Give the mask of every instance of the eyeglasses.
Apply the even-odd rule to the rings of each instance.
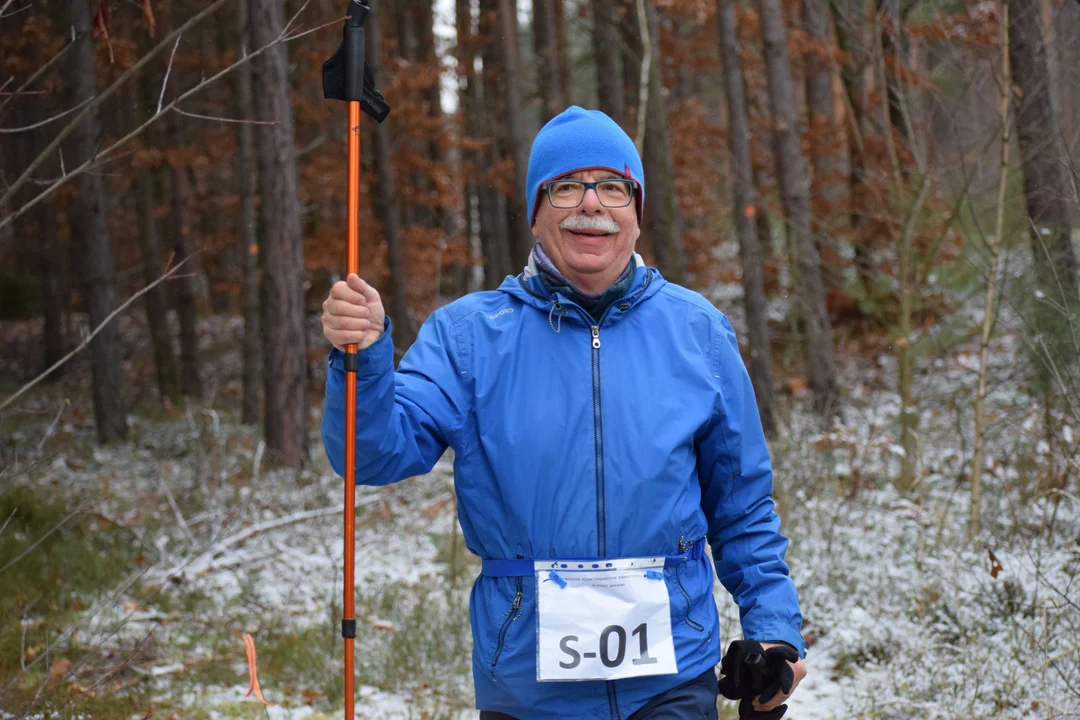
[[[622,179],[606,179],[593,182],[574,180],[558,180],[550,182],[545,185],[549,201],[553,207],[561,209],[570,209],[578,207],[582,202],[588,189],[593,189],[602,205],[608,208],[619,208],[628,206],[633,201],[636,182]]]

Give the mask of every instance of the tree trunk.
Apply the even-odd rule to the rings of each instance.
[[[429,191],[428,177],[414,168],[410,167],[403,170],[407,186],[415,188],[410,198],[403,199],[400,207],[403,226],[408,227],[416,225],[429,226],[431,222],[427,208],[415,202],[415,198],[422,197]],[[404,65],[411,68],[419,59],[415,32],[412,0],[406,0],[396,4],[396,45],[398,57],[405,61]],[[423,153],[422,143],[415,138],[402,138],[410,147],[410,152],[418,156]],[[416,90],[408,89],[404,94],[415,96]]]
[[[1001,31],[1002,57],[1001,107],[1000,111],[1001,137],[1001,146],[995,231],[990,242],[991,257],[984,296],[984,308],[980,337],[979,367],[974,415],[974,448],[971,464],[971,490],[967,536],[969,540],[980,534],[982,522],[982,476],[985,460],[985,409],[989,368],[989,347],[992,336],[997,298],[997,281],[1005,224],[1005,202],[1008,182],[1010,143],[1012,133],[1009,121],[1012,91],[1011,69],[1009,59],[1009,38],[1008,31],[1009,9],[1007,3],[1003,1],[998,8],[1005,26]]]
[[[509,229],[512,234],[510,245],[513,254],[511,260],[517,264],[525,264],[533,244],[525,196],[529,141],[526,137],[519,84],[516,80],[519,76],[518,31],[513,5],[510,0],[497,0],[501,34],[499,50],[506,80],[504,87],[506,94],[506,113],[509,151],[513,164],[513,180],[507,204],[509,215]]]
[[[430,134],[427,151],[431,166],[430,176],[434,194],[439,201],[434,211],[435,226],[440,227],[446,239],[452,237],[457,233],[456,213],[441,205],[444,198],[454,197],[457,192],[449,173],[443,170],[448,167],[449,161],[441,146],[441,140],[446,135],[448,119],[443,113],[441,81],[436,80],[426,89],[425,96],[431,117],[435,119],[435,130]],[[437,55],[434,28],[435,15],[434,0],[422,0],[418,6],[420,15],[419,32],[421,45],[425,50],[425,61],[435,66],[439,65],[440,61]]]
[[[633,137],[632,129],[637,124],[640,89],[640,69],[644,50],[641,46],[640,29],[638,25],[638,13],[636,7],[636,0],[620,0],[620,20],[618,25],[621,54],[623,103],[625,127]]]
[[[85,287],[91,329],[100,326],[117,305],[110,234],[107,223],[108,201],[101,175],[96,172],[84,172],[76,181],[77,191],[73,227],[79,229],[85,249]],[[120,364],[122,358],[120,333],[116,322],[107,323],[90,343],[95,423],[98,442],[102,444],[125,439],[127,434],[126,410],[123,398]],[[72,31],[78,39],[68,52],[69,106],[74,107],[96,95],[96,78],[93,42],[90,32],[91,14],[87,0],[66,0],[68,18]],[[95,155],[100,141],[99,113],[92,109],[73,131],[68,163],[71,167],[81,164]]]
[[[387,247],[387,258],[389,273],[389,309],[393,314],[395,325],[395,345],[406,348],[411,346],[415,338],[405,291],[407,281],[401,251],[399,209],[396,198],[390,156],[391,143],[388,123],[371,123],[375,174],[377,178],[377,192],[374,198],[374,210],[383,227],[383,234]],[[373,73],[377,73],[381,67],[381,49],[378,43],[380,22],[377,13],[370,13],[367,23],[367,32],[372,42],[366,43],[367,61]]]
[[[242,386],[242,422],[251,426],[259,423],[261,405],[260,388],[262,368],[260,313],[259,240],[256,204],[254,142],[252,124],[240,123],[238,129],[239,165],[238,169],[241,209],[239,237],[242,243],[243,270],[242,301],[244,324]],[[238,68],[236,82],[240,114],[250,113],[253,107],[252,86],[252,65],[249,61]],[[242,0],[237,7],[237,24],[242,46],[249,54],[252,50],[248,3]]]
[[[195,278],[199,271],[199,262],[194,253],[191,241],[190,190],[187,162],[184,156],[187,143],[182,116],[171,114],[165,121],[165,142],[176,152],[161,170],[169,179],[169,191],[171,202],[170,221],[173,253],[177,262],[187,259],[183,273],[169,283],[180,329],[180,371],[181,391],[186,396],[199,398],[203,392],[198,362],[197,313]],[[172,32],[175,0],[162,4],[158,14],[162,33]],[[170,71],[170,85],[179,86],[179,79],[183,73],[181,68],[174,65]]]
[[[1080,76],[1080,3],[1062,2],[1057,9],[1055,35],[1058,39],[1060,59],[1059,66],[1061,73],[1058,83],[1059,101],[1058,106],[1059,114],[1062,119],[1061,128],[1071,166],[1075,167],[1077,160],[1077,135],[1080,118],[1080,106],[1077,105]],[[1080,207],[1073,207],[1073,221]],[[1078,174],[1073,170],[1074,177]]]
[[[169,288],[175,281],[171,280],[166,284],[158,284],[144,295],[144,305],[154,358],[156,378],[159,398],[163,405],[180,402],[181,396],[180,370],[172,340],[169,322]],[[143,282],[147,284],[154,282],[165,271],[166,257],[162,249],[161,225],[156,215],[163,183],[159,181],[165,170],[164,161],[159,159],[143,168],[133,190],[136,196]],[[143,74],[130,102],[129,121],[133,127],[149,118],[155,111],[159,96],[161,79],[155,75]],[[142,140],[146,147],[165,145],[165,135],[160,129],[151,127]],[[153,43],[148,36],[139,43],[142,52],[148,51]],[[168,21],[168,13],[163,13],[164,20]],[[175,261],[181,259],[168,254]]]
[[[865,223],[866,193],[866,159],[862,139],[866,105],[864,75],[864,70],[868,63],[865,40],[865,11],[861,0],[841,0],[840,10],[836,14],[836,25],[838,46],[846,55],[841,76],[851,113],[846,130],[848,139],[849,165],[848,193],[849,197],[849,225],[857,276],[865,298],[873,300],[877,294],[872,262],[872,254],[868,239],[862,237],[862,229]]]
[[[473,148],[466,147],[461,150],[463,163],[465,231],[471,258],[483,264],[472,267],[468,282],[468,292],[485,289],[493,276],[489,270],[490,258],[485,257],[482,225],[483,213],[483,203],[481,190],[477,181],[481,166],[480,154]],[[476,120],[474,113],[473,91],[478,87],[475,71],[475,51],[472,25],[473,21],[472,4],[470,0],[455,0],[455,23],[457,44],[455,49],[456,67],[458,78],[458,102],[463,134],[468,139],[476,138]]]
[[[567,107],[558,63],[559,57],[555,24],[555,5],[551,2],[537,2],[533,1],[533,37],[537,68],[537,84],[540,103],[540,120],[543,124]]]
[[[1041,292],[1057,305],[1073,306],[1077,300],[1077,261],[1072,244],[1069,204],[1074,195],[1061,161],[1063,151],[1051,96],[1051,87],[1038,5],[1024,0],[1008,0],[1011,21],[1009,29],[1010,57],[1016,87],[1015,112],[1028,215],[1036,230],[1031,236],[1037,283]],[[1040,322],[1040,328],[1050,329]]]
[[[473,137],[487,140],[487,147],[482,151],[484,180],[479,183],[481,224],[481,238],[486,259],[486,285],[492,290],[500,284],[505,275],[515,272],[512,258],[514,245],[507,229],[506,196],[499,190],[491,176],[500,159],[501,126],[491,118],[504,116],[503,104],[505,97],[495,41],[497,18],[493,0],[480,0],[478,30],[483,42],[482,56],[484,72],[470,84],[470,133]]]
[[[843,287],[842,269],[837,262],[840,258],[836,244],[836,235],[840,227],[838,217],[844,193],[843,181],[844,161],[842,155],[844,143],[835,116],[833,99],[831,63],[826,59],[831,47],[829,28],[829,0],[803,0],[804,28],[817,45],[814,52],[808,55],[806,85],[809,126],[810,153],[813,170],[813,180],[811,186],[811,219],[817,245],[827,260],[823,260],[825,283],[831,287]]]
[[[653,0],[647,0],[645,4],[651,55],[647,110],[647,128],[644,145],[645,174],[649,181],[643,230],[652,244],[658,267],[667,279],[678,284],[685,284],[685,260],[682,243],[681,219],[675,190],[671,151],[669,142],[660,50],[660,28]]]
[[[905,66],[906,42],[903,33],[903,19],[898,0],[877,0],[877,16],[883,20],[880,34],[883,59],[885,63],[885,78],[890,122],[903,141],[909,141],[911,137],[911,130],[908,126],[904,111],[902,94],[903,88],[896,69]]]
[[[162,401],[178,402],[181,394],[180,376],[169,330],[167,294],[163,285],[159,284],[145,294],[145,307],[154,358],[159,396]],[[141,174],[138,191],[141,220],[140,237],[144,283],[149,284],[156,280],[164,270],[164,260],[161,253],[161,242],[158,224],[154,216],[157,204],[154,192],[155,185],[153,171],[148,169]]]
[[[181,164],[172,167],[172,225],[175,255],[178,261],[191,258],[185,266],[185,270],[190,267],[191,271],[175,281],[174,296],[180,333],[181,386],[183,395],[198,398],[203,393],[198,361],[197,306],[194,282],[198,267],[191,241],[190,184],[187,167]],[[177,124],[170,135],[175,142],[184,143],[185,133]]]
[[[287,466],[300,467],[308,456],[308,409],[306,379],[306,343],[303,284],[303,256],[292,111],[286,45],[280,44],[254,59],[255,86],[260,101],[255,104],[260,120],[277,124],[258,125],[258,172],[261,201],[260,209],[264,236],[262,259],[263,275],[263,317],[265,402],[265,431],[268,450]],[[273,0],[250,0],[251,35],[254,47],[261,47],[275,41],[284,26],[282,4]]]
[[[814,244],[810,219],[807,180],[800,148],[799,120],[795,105],[796,98],[787,50],[785,27],[780,0],[761,0],[761,23],[766,64],[778,182],[787,220],[787,236],[797,260],[796,277],[796,293],[799,300],[805,329],[809,384],[814,393],[816,410],[826,415],[836,412],[837,385],[830,324],[827,313],[818,253]]]
[[[565,7],[565,0],[550,0],[554,10],[554,20],[555,42],[557,57],[556,63],[560,77],[560,84],[564,94],[564,107],[560,111],[570,104],[573,98],[572,69],[567,31]]]
[[[623,125],[625,121],[624,110],[623,77],[620,65],[619,34],[616,15],[616,0],[596,0],[592,3],[593,13],[593,47],[597,77],[597,93],[599,109],[604,112],[618,124]]]
[[[743,291],[750,349],[750,373],[763,426],[767,436],[774,437],[777,429],[765,295],[762,266],[762,251],[757,232],[757,202],[751,162],[750,131],[733,0],[720,0],[718,10],[720,48],[723,66],[729,121],[728,134],[734,202],[733,210],[739,241]]]
[[[55,208],[41,202],[36,209],[37,223],[40,235],[40,247],[39,266],[41,273],[42,306],[44,319],[44,347],[43,370],[50,367],[60,360],[64,353],[64,338],[62,318],[65,304],[65,295],[62,288],[66,287],[63,264],[60,259],[59,238]],[[62,365],[49,375],[49,381],[59,380],[63,373]]]
[[[67,287],[69,282],[63,258],[64,254],[60,242],[56,206],[51,203],[40,203],[32,210],[38,237],[36,265],[40,273],[40,286],[43,321],[43,331],[44,351],[42,371],[51,367],[61,359],[64,353],[64,337],[63,318],[67,296],[63,289]],[[16,135],[15,151],[18,155],[18,148],[24,148],[27,154],[19,164],[20,169],[26,167],[51,141],[54,130],[48,126],[44,126],[33,132],[33,142],[27,143]],[[26,125],[50,116],[60,110],[58,103],[51,101],[41,101],[39,118],[31,115],[26,104],[16,105],[17,114],[31,116],[19,125]],[[58,160],[50,159],[41,166],[40,172],[46,177],[58,177],[61,173]],[[55,382],[63,376],[64,367],[60,366],[49,375],[48,382]],[[32,186],[23,190],[31,198],[35,192]]]

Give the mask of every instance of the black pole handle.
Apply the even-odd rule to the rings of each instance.
[[[371,10],[364,0],[350,0],[348,15],[344,31],[344,43],[346,50],[345,83],[346,101],[362,101],[364,94],[365,47],[364,25]]]
[[[343,40],[334,55],[323,64],[323,84],[324,98],[346,101],[359,101],[364,112],[379,122],[383,122],[390,112],[390,106],[375,87],[371,68],[365,64],[365,45],[364,26],[372,10],[365,0],[350,0],[346,23],[343,29]]]

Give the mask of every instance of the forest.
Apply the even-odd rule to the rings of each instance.
[[[802,606],[809,675],[790,701],[788,718],[1080,719],[1080,156],[1080,0],[368,0],[366,61],[392,110],[385,122],[361,118],[359,273],[382,292],[399,360],[435,309],[522,272],[533,245],[525,190],[531,140],[546,122],[572,104],[604,111],[636,142],[649,186],[637,251],[668,280],[703,294],[734,326],[771,450],[775,497]],[[320,327],[321,304],[347,263],[347,105],[323,98],[322,66],[340,44],[348,0],[0,0],[0,718],[332,718],[342,713],[342,480],[328,464],[319,435],[329,347]],[[450,453],[428,475],[356,492],[357,717],[474,719],[468,591],[481,565],[463,544]],[[717,583],[724,644],[739,636],[739,609]],[[722,700],[720,718],[737,718],[735,703]]]

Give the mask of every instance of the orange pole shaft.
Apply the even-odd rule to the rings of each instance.
[[[356,428],[356,372],[348,372],[346,380],[345,437],[345,471],[344,478],[345,492],[344,515],[344,577],[343,618],[347,620],[355,620],[354,596],[355,544],[355,450]],[[348,105],[349,113],[348,158],[348,242],[347,273],[358,274],[358,230],[360,147],[360,124],[361,110],[359,101],[350,101]],[[352,638],[344,638],[345,662],[344,694],[346,720],[354,720],[354,642]],[[349,344],[346,349],[349,353],[357,353],[357,344]]]

